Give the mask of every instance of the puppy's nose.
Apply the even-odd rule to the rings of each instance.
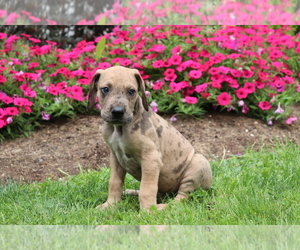
[[[114,118],[120,118],[124,115],[125,111],[123,107],[117,106],[115,107],[113,107],[111,112]]]

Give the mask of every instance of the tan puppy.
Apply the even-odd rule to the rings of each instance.
[[[160,209],[164,208],[167,204],[161,204],[157,205],[157,192],[165,193],[178,192],[174,200],[178,201],[188,197],[188,193],[192,192],[200,186],[204,189],[210,188],[212,181],[212,173],[209,163],[203,155],[196,153],[192,145],[171,125],[149,108],[145,96],[145,85],[137,69],[131,69],[119,66],[115,66],[104,70],[98,70],[93,77],[89,92],[88,109],[91,109],[95,103],[95,97],[98,96],[99,103],[101,107],[101,116],[105,121],[102,128],[102,134],[104,139],[109,146],[111,151],[110,156],[111,174],[109,184],[108,198],[106,202],[96,208],[106,208],[109,206],[121,201],[122,191],[125,175],[127,173],[131,174],[134,178],[141,182],[139,191],[129,190],[128,193],[134,194],[138,194],[141,209],[148,210],[153,205]],[[141,97],[139,96],[138,91],[140,91]]]

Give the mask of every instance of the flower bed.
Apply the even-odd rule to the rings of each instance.
[[[273,29],[267,26],[250,26],[246,27],[232,26],[126,26],[122,28],[116,26],[114,31],[96,39],[98,41],[106,37],[106,45],[100,61],[95,59],[95,42],[80,41],[75,48],[68,50],[59,49],[53,41],[46,41],[46,45],[41,45],[41,41],[23,33],[20,37],[0,34],[1,55],[0,64],[0,117],[1,139],[29,132],[39,125],[39,121],[61,116],[74,116],[78,113],[84,113],[86,109],[86,95],[93,72],[99,68],[103,69],[117,64],[138,69],[148,84],[148,96],[151,108],[155,111],[201,116],[211,107],[235,111],[263,119],[270,124],[277,119],[285,119],[286,123],[291,123],[298,118],[288,110],[290,105],[300,101],[299,68],[300,36],[288,35],[290,27],[284,26],[278,29]]]

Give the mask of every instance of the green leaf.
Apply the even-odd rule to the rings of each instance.
[[[97,24],[98,25],[105,25],[106,23],[106,15],[103,15],[99,20]]]
[[[104,37],[102,37],[98,43],[96,47],[96,54],[95,56],[96,60],[99,60],[101,57],[105,47],[106,42],[106,38]]]

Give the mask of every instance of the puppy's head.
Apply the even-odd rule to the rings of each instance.
[[[101,117],[107,122],[117,125],[127,124],[132,122],[135,113],[141,99],[143,107],[148,112],[148,106],[145,95],[145,85],[137,69],[131,69],[120,66],[115,66],[104,70],[97,70],[93,77],[89,92],[88,109],[92,109],[95,104],[95,98],[97,95],[101,109]],[[141,94],[141,98],[139,95],[138,90]]]

